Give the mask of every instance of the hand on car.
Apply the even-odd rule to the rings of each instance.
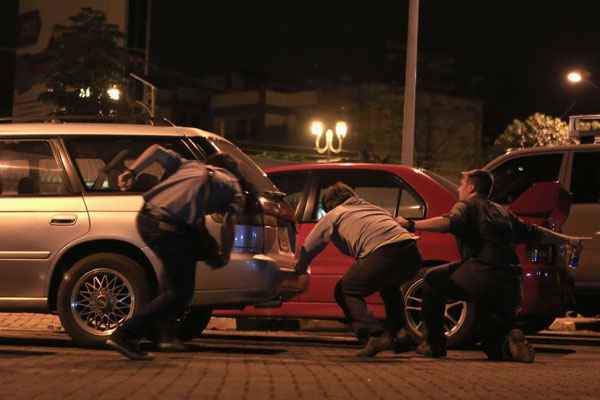
[[[397,216],[399,217],[396,217],[396,221],[403,227],[405,228],[409,226],[409,221],[401,216]]]
[[[134,179],[133,173],[131,171],[127,170],[126,171],[119,175],[118,178],[118,185],[121,191],[125,191],[130,189],[133,185]]]

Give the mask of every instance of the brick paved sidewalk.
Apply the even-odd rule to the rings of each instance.
[[[46,333],[22,335],[15,331],[0,332],[0,399],[186,399],[259,399],[274,400],[307,399],[311,400],[330,399],[358,400],[395,399],[522,399],[535,400],[596,399],[598,388],[597,372],[600,367],[600,351],[596,349],[540,349],[536,364],[523,364],[488,362],[479,351],[450,351],[447,360],[430,360],[408,353],[396,355],[387,351],[374,359],[363,360],[355,357],[356,347],[346,345],[317,345],[205,339],[194,341],[189,352],[176,354],[157,354],[154,362],[129,362],[113,351],[73,348],[66,336]]]

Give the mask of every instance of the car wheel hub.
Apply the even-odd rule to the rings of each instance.
[[[94,335],[107,336],[121,323],[132,316],[135,306],[135,296],[131,284],[125,276],[110,268],[97,268],[88,272],[78,279],[73,288],[70,304],[71,311],[77,324],[85,331]]]
[[[424,328],[423,322],[422,307],[423,303],[422,294],[423,279],[419,279],[410,285],[406,291],[404,296],[405,300],[405,314],[407,324],[412,331],[422,336]],[[451,301],[446,304],[444,315],[444,327],[446,336],[452,336],[461,329],[464,324],[467,314],[467,303],[464,301]]]

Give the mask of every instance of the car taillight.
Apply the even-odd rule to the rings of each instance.
[[[538,264],[551,265],[554,263],[555,255],[555,247],[552,245],[539,245],[527,248],[527,254],[529,262],[533,264]]]

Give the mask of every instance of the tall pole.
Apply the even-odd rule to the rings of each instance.
[[[147,0],[146,19],[145,45],[145,53],[144,76],[148,77],[149,73],[150,51],[151,22],[152,0]]]
[[[407,52],[405,74],[403,125],[402,140],[402,163],[408,165],[414,165],[414,152],[415,108],[416,88],[417,66],[418,21],[419,17],[419,0],[409,0],[409,19],[407,41]]]

